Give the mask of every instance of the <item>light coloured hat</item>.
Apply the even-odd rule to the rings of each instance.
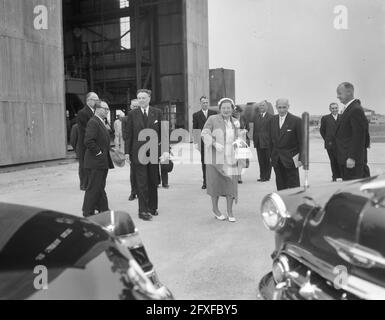
[[[116,116],[119,117],[124,117],[125,115],[123,111],[119,110],[116,111]]]

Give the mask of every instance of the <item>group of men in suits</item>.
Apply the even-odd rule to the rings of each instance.
[[[138,92],[136,104],[131,112],[122,120],[126,159],[131,165],[131,182],[133,189],[129,200],[139,198],[139,218],[149,221],[158,213],[159,155],[168,150],[161,150],[161,125],[162,115],[161,111],[150,106],[151,91],[142,88]],[[277,115],[269,114],[267,102],[263,102],[258,105],[258,111],[253,120],[253,138],[258,157],[260,169],[260,182],[270,181],[272,168],[274,168],[278,190],[297,187],[300,185],[299,172],[298,168],[302,165],[302,128],[301,119],[288,111],[290,106],[288,99],[278,99],[276,103]],[[338,104],[333,103],[329,106],[330,114],[322,118],[320,131],[330,160],[333,182],[340,178],[347,180],[356,179],[370,176],[367,160],[367,151],[370,141],[367,119],[359,100],[354,98],[354,88],[352,84],[345,82],[337,87],[337,97],[345,107],[343,113],[339,115]],[[77,120],[79,140],[85,142],[79,144],[79,173],[81,189],[86,191],[83,206],[83,216],[93,215],[96,209],[100,212],[108,210],[108,200],[105,191],[106,180],[108,172],[113,166],[109,152],[110,146],[110,137],[104,122],[109,112],[108,105],[91,92],[87,96],[87,104],[78,114]],[[200,133],[208,118],[216,113],[208,108],[209,103],[206,96],[200,98],[201,110],[193,114],[193,129]],[[206,189],[206,170],[204,160],[204,146],[199,134],[195,141],[201,153],[203,180],[202,189]],[[148,137],[155,133],[155,143],[149,143]],[[142,134],[149,128],[148,134]]]
[[[260,178],[257,180],[261,182],[269,181],[271,177],[272,166],[274,168],[276,176],[277,189],[280,190],[299,186],[299,175],[298,168],[301,164],[301,148],[302,144],[301,135],[301,119],[289,113],[288,114],[289,102],[287,99],[278,99],[276,107],[279,114],[274,116],[268,112],[269,102],[265,101],[257,105],[259,111],[256,114],[253,120],[253,133],[254,147],[256,148],[260,167]],[[194,140],[201,153],[201,157],[203,176],[203,184],[202,189],[206,189],[206,170],[204,160],[204,145],[198,133],[202,130],[208,118],[216,113],[208,108],[208,99],[204,96],[200,99],[201,105],[201,110],[193,114],[193,128],[197,134],[194,134]]]
[[[334,182],[339,178],[346,180],[350,180],[368,177],[370,176],[370,171],[368,166],[367,151],[370,145],[369,124],[362,107],[360,100],[354,98],[354,87],[351,83],[345,82],[338,86],[337,91],[337,97],[344,106],[344,110],[342,114],[338,114],[338,106],[335,102],[330,105],[330,109],[331,113],[321,119],[321,124],[320,131],[325,143],[325,147],[329,156],[332,172],[332,178]]]

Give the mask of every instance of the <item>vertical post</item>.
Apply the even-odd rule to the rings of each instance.
[[[309,186],[308,176],[309,166],[309,139],[310,141],[309,132],[309,113],[306,112],[302,114],[302,161],[303,167],[305,174],[305,188],[306,190]]]
[[[105,96],[106,92],[106,74],[105,55],[105,38],[104,31],[105,33],[104,18],[104,0],[102,0],[101,3],[101,9],[100,13],[101,17],[101,21],[102,31],[101,30],[102,36],[102,54],[103,72],[103,93]]]
[[[155,32],[154,28],[155,24],[155,7],[151,7],[150,20],[150,41],[151,61],[151,87],[153,95],[154,100],[156,101],[160,100],[158,98],[156,84],[156,78],[157,70],[155,46]]]
[[[135,1],[134,2],[134,15],[135,37],[135,42],[136,64],[136,79],[137,89],[140,89],[142,85],[141,81],[142,77],[141,62],[142,57],[140,56],[142,55],[140,33],[140,4],[141,0],[137,0]]]

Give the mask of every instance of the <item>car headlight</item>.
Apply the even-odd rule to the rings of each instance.
[[[276,231],[283,227],[288,217],[286,206],[281,197],[277,193],[273,193],[268,195],[262,200],[261,209],[261,213],[264,224],[269,230]]]

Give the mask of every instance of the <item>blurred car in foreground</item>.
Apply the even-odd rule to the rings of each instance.
[[[173,299],[171,292],[161,284],[130,216],[124,212],[105,212],[87,219],[48,210],[16,205],[0,203],[0,299],[65,300],[97,300],[101,299],[112,300],[152,299],[157,300]]]
[[[262,218],[267,228],[275,233],[275,250],[272,255],[272,271],[261,280],[259,287],[262,297],[266,299],[311,300],[326,300],[385,299],[385,174],[376,177],[346,182],[339,182],[315,187],[291,189],[267,195],[262,202],[261,209]]]

